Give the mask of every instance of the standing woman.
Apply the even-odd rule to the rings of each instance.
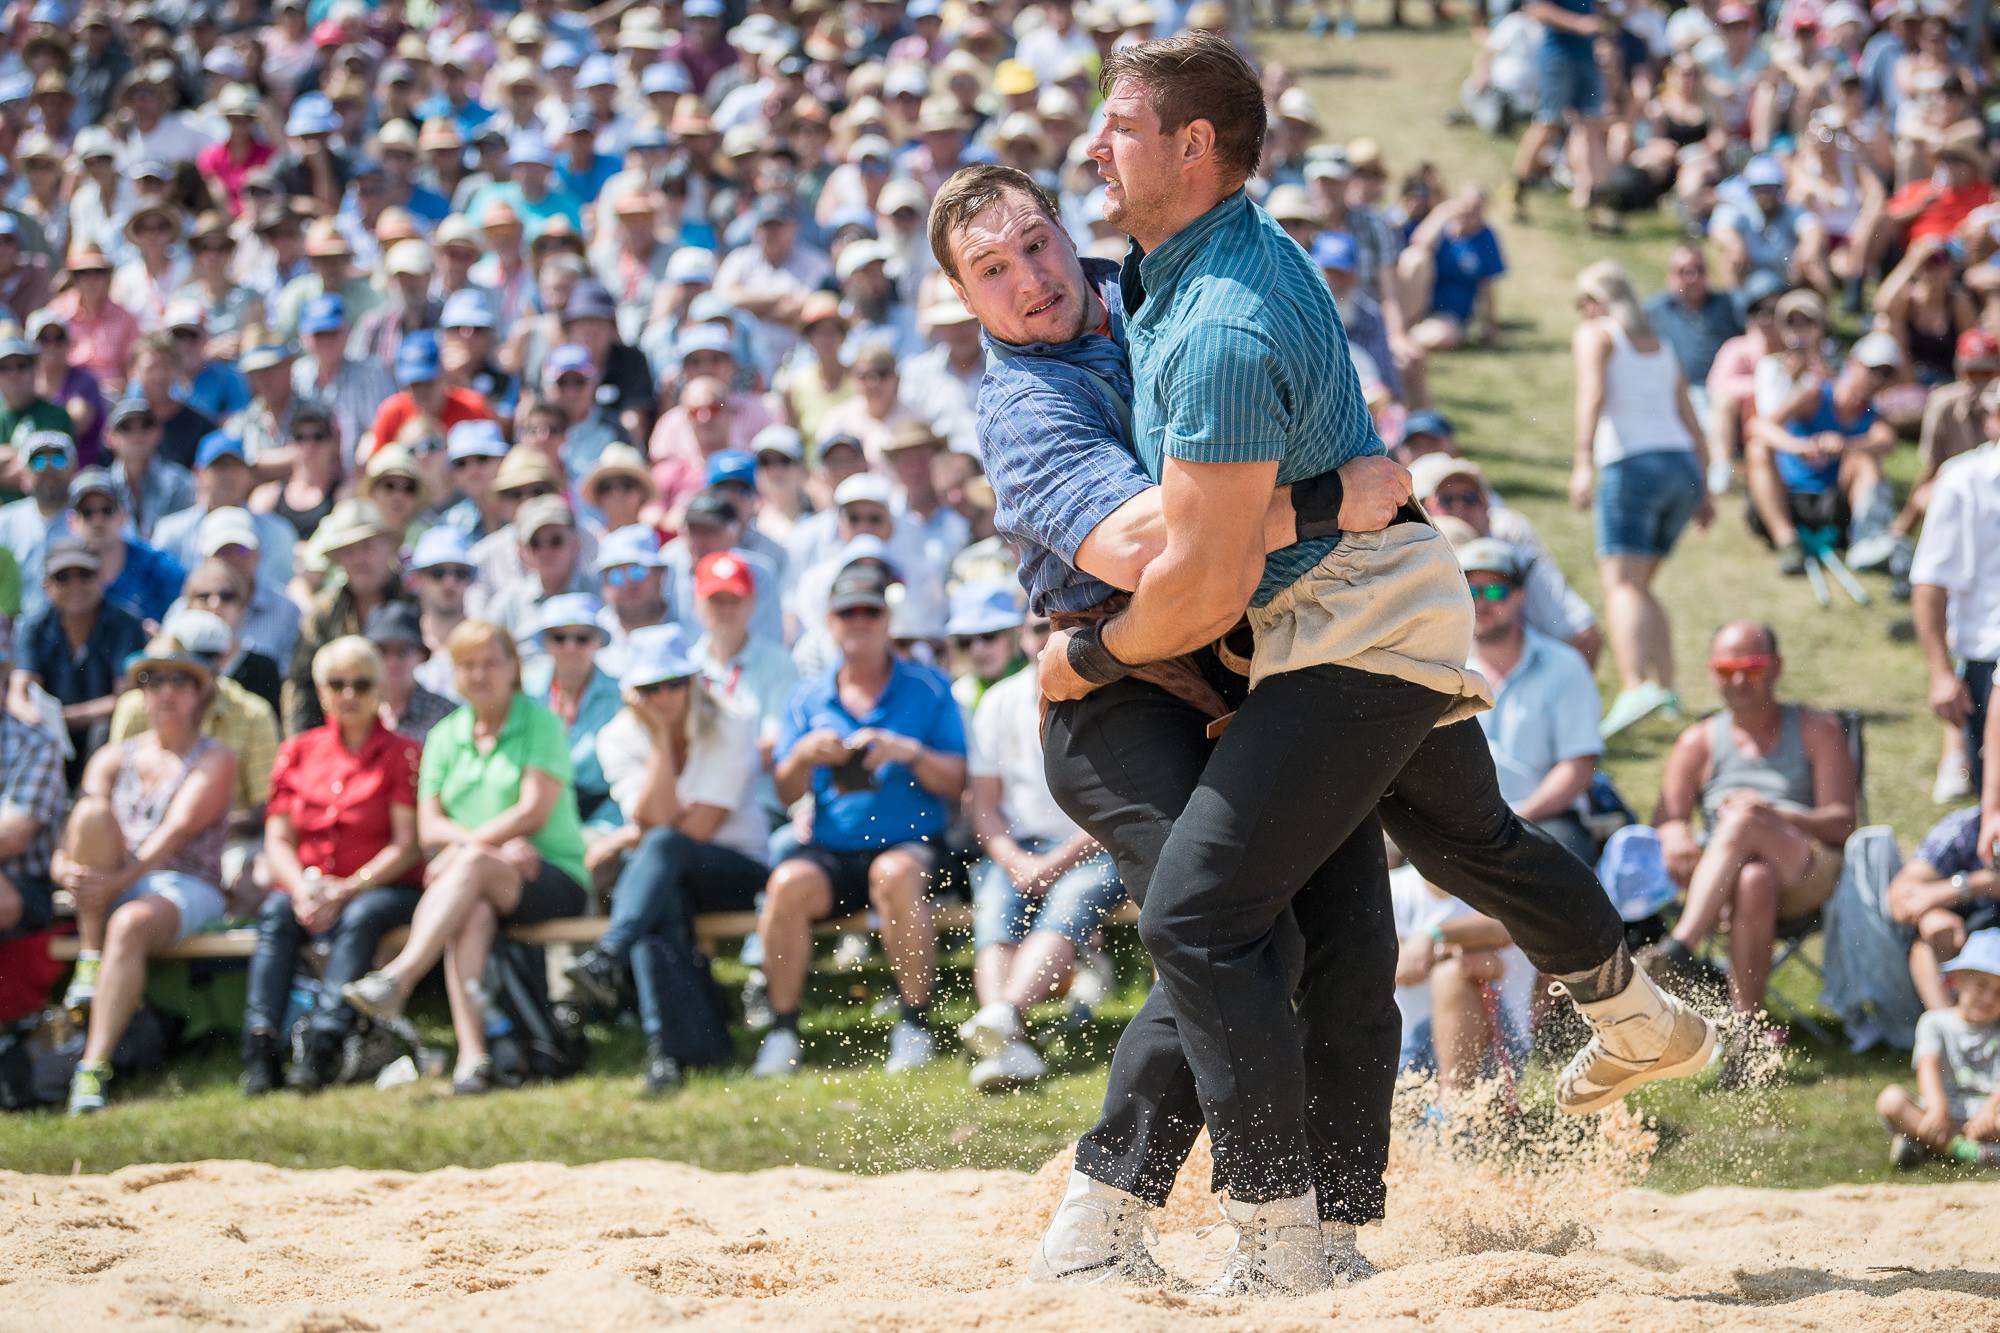
[[[112,1054],[144,997],[147,957],[216,923],[225,913],[221,861],[237,767],[233,751],[201,733],[203,718],[214,697],[215,663],[163,636],[151,642],[132,671],[146,708],[148,730],[119,744],[103,746],[91,759],[52,868],[54,881],[74,894],[81,951],[63,1004],[89,1013],[84,1049],[71,1083],[68,1112],[77,1116],[104,1109]]]
[[[1577,383],[1575,456],[1569,492],[1578,509],[1595,506],[1596,539],[1609,631],[1622,689],[1603,720],[1604,735],[1614,734],[1661,708],[1676,706],[1670,626],[1651,585],[1661,564],[1690,518],[1705,528],[1714,515],[1705,484],[1706,448],[1677,358],[1652,329],[1625,270],[1610,259],[1584,269],[1577,281],[1579,324],[1572,343]]]
[[[445,645],[456,671],[457,690],[468,703],[433,728],[424,745],[419,781],[419,836],[431,865],[405,948],[383,968],[341,988],[343,996],[356,1010],[376,1019],[395,1017],[422,976],[443,956],[458,1053],[453,1092],[466,1096],[490,1091],[495,1079],[484,1030],[488,998],[482,980],[492,943],[500,927],[580,914],[586,904],[584,848],[564,727],[552,712],[520,693],[520,663],[514,642],[502,626],[469,619],[453,630]]]

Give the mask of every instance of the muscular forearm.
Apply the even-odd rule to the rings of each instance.
[[[1166,551],[1147,567],[1126,611],[1104,623],[1103,644],[1121,663],[1136,664],[1172,658],[1213,641],[1235,626],[1263,574],[1261,511],[1275,482],[1277,464],[1190,464],[1170,457],[1162,484],[1164,514],[1170,535]]]

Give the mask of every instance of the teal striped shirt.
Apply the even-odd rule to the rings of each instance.
[[[1317,475],[1357,457],[1387,452],[1369,415],[1341,321],[1324,280],[1308,255],[1240,189],[1148,254],[1133,246],[1120,273],[1134,386],[1134,449],[1149,477],[1159,481],[1166,456],[1197,463],[1279,462],[1279,484]],[[1320,561],[1339,541],[1332,537],[1297,543],[1270,555],[1252,604],[1262,606]]]

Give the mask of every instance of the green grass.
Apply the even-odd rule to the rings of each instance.
[[[1118,934],[1122,988],[1089,1028],[1063,1037],[1054,1078],[1032,1091],[989,1099],[968,1090],[961,1055],[908,1079],[877,1073],[887,1026],[869,1012],[888,987],[880,969],[818,979],[807,1029],[810,1075],[776,1087],[732,1077],[700,1077],[669,1101],[637,1097],[638,1041],[630,1030],[602,1032],[589,1077],[460,1103],[427,1089],[351,1090],[246,1103],[233,1091],[238,1065],[227,1042],[177,1062],[171,1074],[118,1089],[112,1109],[85,1125],[50,1114],[0,1117],[0,1166],[39,1172],[100,1171],[135,1162],[243,1157],[287,1165],[422,1169],[534,1158],[575,1162],[653,1155],[731,1171],[790,1164],[863,1172],[953,1166],[1033,1168],[1067,1145],[1097,1111],[1110,1044],[1141,998],[1145,973],[1130,933]],[[1875,579],[1876,606],[1817,609],[1802,582],[1781,580],[1731,502],[1710,534],[1688,537],[1662,578],[1690,711],[1712,708],[1717,699],[1700,670],[1707,634],[1725,617],[1768,618],[1784,638],[1787,695],[1865,711],[1869,726],[1868,812],[1909,846],[1937,815],[1927,799],[1939,736],[1923,705],[1923,673],[1915,649],[1886,637],[1901,613]],[[1657,286],[1672,233],[1664,222],[1640,220],[1623,240],[1592,238],[1553,196],[1537,197],[1535,228],[1500,225],[1512,270],[1503,295],[1505,346],[1444,357],[1432,373],[1439,399],[1503,495],[1529,514],[1580,590],[1599,605],[1586,520],[1564,501],[1570,433],[1570,282],[1581,267],[1607,254],[1621,259],[1647,291]],[[1882,1083],[1907,1077],[1906,1062],[1889,1054],[1858,1057],[1793,1043],[1784,1079],[1770,1092],[1722,1096],[1708,1080],[1647,1090],[1636,1100],[1663,1131],[1649,1183],[1673,1191],[1720,1183],[1808,1186],[1892,1179],[1871,1103]],[[1510,145],[1440,120],[1469,59],[1463,28],[1443,32],[1373,33],[1354,45],[1289,36],[1265,54],[1291,64],[1319,101],[1329,135],[1378,137],[1396,174],[1427,158],[1451,182],[1505,183]],[[1617,739],[1606,764],[1638,811],[1650,810],[1674,725],[1654,720]],[[946,968],[940,1032],[969,1014],[970,987],[962,948]],[[1778,977],[1778,991],[1796,1003],[1810,1000],[1806,974],[1793,968]],[[1536,1069],[1525,1091],[1546,1096],[1547,1070]],[[1363,4],[1363,20],[1380,19],[1381,4]]]

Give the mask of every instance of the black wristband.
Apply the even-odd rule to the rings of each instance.
[[[1082,679],[1094,685],[1107,685],[1123,678],[1129,671],[1128,665],[1118,660],[1102,642],[1103,621],[1074,631],[1068,643],[1067,660],[1070,667]]]
[[[1297,539],[1301,541],[1341,535],[1339,516],[1344,499],[1344,488],[1336,469],[1293,483],[1290,494],[1294,511]]]

